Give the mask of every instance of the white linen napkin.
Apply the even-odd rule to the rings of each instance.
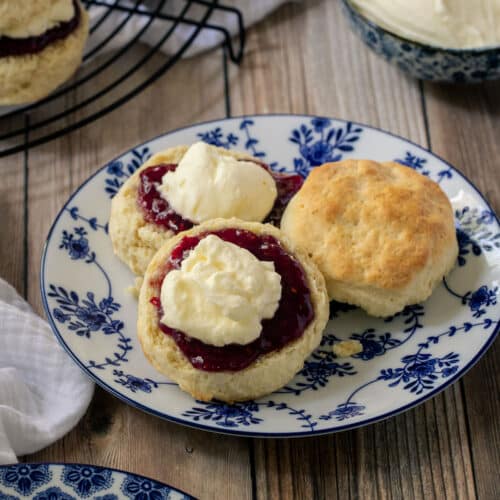
[[[76,425],[88,407],[93,393],[93,384],[64,351],[55,338],[48,324],[34,313],[31,308],[8,283],[0,278],[0,464],[15,463],[18,456],[35,452],[47,446],[61,437]]]
[[[301,0],[220,0],[220,5],[238,8],[242,14],[245,29],[262,19],[282,4],[292,1],[296,2]],[[149,19],[147,15],[134,14],[123,27],[105,46],[99,53],[116,49],[123,46],[146,24]],[[189,57],[219,45],[225,39],[220,32],[204,27],[199,33],[184,56]],[[164,52],[170,54],[177,52],[194,32],[195,28],[185,23],[179,23],[166,43],[160,48]],[[118,10],[110,15],[91,36],[89,49],[97,45],[116,27],[127,17],[127,13]],[[224,27],[233,35],[238,33],[237,16],[231,12],[215,8],[206,23]],[[171,21],[159,20],[154,20],[140,39],[145,44],[154,45],[159,42],[162,36],[172,25]],[[178,17],[186,4],[186,0],[167,0],[159,13]],[[185,18],[199,21],[207,11],[207,7],[194,4],[185,14]],[[108,7],[92,5],[89,10],[91,21],[91,25],[102,17],[108,11]],[[158,0],[145,0],[138,8],[147,12],[155,12],[158,5]],[[136,6],[134,0],[119,4],[130,8]],[[114,4],[114,0],[103,0],[107,3]]]

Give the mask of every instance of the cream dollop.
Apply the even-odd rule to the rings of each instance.
[[[214,147],[202,142],[192,144],[179,163],[176,170],[165,174],[158,189],[160,193],[169,203],[175,211],[185,218],[197,223],[216,218],[229,218],[234,217],[247,221],[262,221],[271,210],[277,196],[277,189],[274,179],[266,170],[254,162],[238,160],[232,157],[222,154]]]
[[[161,303],[164,313],[161,321],[171,328],[181,330],[189,336],[211,345],[222,346],[229,344],[247,344],[259,337],[262,329],[261,320],[272,318],[278,307],[281,296],[281,276],[275,271],[273,262],[260,261],[249,251],[214,235],[209,235],[202,239],[183,261],[179,270],[172,270],[166,275],[161,288]]]
[[[408,39],[434,46],[449,48],[473,48],[496,45],[500,44],[500,0],[350,0],[353,5],[364,16],[391,32]]]
[[[1,27],[0,30],[0,36],[5,36],[13,38],[26,38],[41,35],[50,29],[58,25],[59,23],[68,21],[73,18],[75,12],[72,0],[54,0],[48,3],[42,15],[34,16],[28,20],[23,22]]]

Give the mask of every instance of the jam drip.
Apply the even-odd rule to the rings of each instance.
[[[238,371],[247,367],[260,356],[282,348],[290,342],[301,337],[314,317],[314,311],[304,271],[299,263],[283,249],[278,240],[269,235],[257,235],[249,231],[237,229],[225,229],[206,233],[193,237],[184,237],[171,253],[165,267],[155,281],[151,282],[157,294],[150,302],[158,308],[159,327],[162,331],[174,339],[177,345],[195,368],[211,372],[224,371]],[[281,275],[282,294],[278,308],[273,318],[263,320],[261,334],[255,341],[246,345],[231,344],[221,347],[212,346],[190,337],[181,331],[173,329],[161,323],[162,312],[159,300],[161,284],[168,271],[180,268],[182,262],[193,248],[208,234],[214,234],[225,241],[233,243],[249,251],[260,260],[274,262],[275,270]]]
[[[164,227],[176,233],[189,229],[193,227],[193,223],[178,214],[161,195],[156,186],[161,184],[163,176],[169,171],[173,171],[177,168],[177,164],[161,164],[156,166],[148,167],[141,172],[138,193],[138,202],[143,212],[146,221],[151,222]]]
[[[268,222],[279,227],[283,213],[287,205],[293,196],[299,191],[303,184],[304,180],[299,174],[282,174],[271,171],[267,166],[265,166],[269,171],[275,181],[278,194],[274,205],[270,213],[267,217],[264,222]]]
[[[15,56],[34,54],[40,52],[52,43],[65,38],[75,30],[79,24],[81,16],[80,8],[75,0],[73,2],[75,15],[68,21],[62,22],[58,25],[48,30],[42,35],[23,38],[13,38],[5,36],[0,36],[0,57]]]
[[[138,202],[147,221],[164,227],[176,233],[189,229],[195,224],[177,213],[161,195],[156,186],[161,184],[163,175],[169,171],[173,171],[177,168],[176,164],[161,164],[144,169],[141,173],[138,194]],[[277,198],[271,211],[264,221],[279,226],[283,212],[291,198],[301,187],[304,181],[300,175],[294,174],[282,174],[273,172],[268,166],[262,163],[256,163],[269,171],[275,181],[277,189]]]

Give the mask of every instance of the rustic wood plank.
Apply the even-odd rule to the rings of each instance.
[[[71,192],[94,171],[121,152],[160,133],[199,121],[224,116],[224,93],[221,50],[201,57],[180,62],[162,78],[140,95],[122,107],[89,126],[30,152],[30,166],[33,170],[29,186],[29,230],[30,252],[28,272],[30,276],[30,301],[41,311],[38,288],[39,263],[43,240],[55,215]],[[31,461],[76,461],[115,467],[136,472],[161,480],[204,498],[250,498],[252,489],[249,462],[249,446],[246,440],[194,430],[164,421],[127,406],[97,387],[95,397],[86,415],[77,427],[59,442],[27,458]]]
[[[368,123],[407,137],[426,146],[426,132],[421,93],[418,82],[411,80],[367,50],[349,30],[341,12],[339,3],[323,1],[284,7],[249,33],[247,55],[240,72],[230,72],[231,103],[234,114],[246,114],[268,112],[298,112],[332,116]],[[279,441],[256,440],[254,446],[257,498],[416,498],[474,498],[474,483],[467,436],[467,428],[460,389],[457,385],[418,408],[384,422],[365,428],[335,435],[303,440]]]
[[[499,167],[500,145],[498,138],[500,134],[500,85],[497,81],[475,86],[452,86],[425,84],[425,93],[432,146],[434,151],[448,160],[472,180],[489,201],[496,213],[500,212],[500,171]],[[499,393],[500,377],[498,366],[500,359],[500,350],[497,342],[484,359],[463,378],[463,384],[467,413],[476,486],[478,498],[487,499],[500,497],[500,490],[497,479],[497,471],[500,460],[500,430],[498,424],[500,409]]]
[[[0,268],[0,277],[14,286],[21,295],[26,295],[26,278],[24,266],[25,260],[25,214],[24,205],[26,179],[25,164],[25,154],[21,153],[0,158],[0,173],[2,181],[0,183],[0,213],[2,213],[2,223],[0,223]],[[4,118],[0,117],[0,135],[7,133],[22,127],[25,121],[24,116],[13,118]],[[0,141],[0,149],[4,150],[15,145],[15,140]]]
[[[0,173],[2,181],[0,183],[0,212],[3,216],[0,224],[0,276],[15,287],[20,294],[24,296],[24,226],[24,188],[25,184],[24,161],[23,152],[15,155],[0,159]],[[2,132],[8,129],[8,123],[2,122],[0,128]]]

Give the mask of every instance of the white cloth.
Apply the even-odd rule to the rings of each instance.
[[[55,338],[48,324],[34,313],[30,307],[9,284],[0,278],[0,464],[15,463],[18,456],[34,452],[47,446],[61,437],[76,425],[89,405],[93,391],[93,384],[64,351]]]
[[[282,4],[291,0],[221,0],[218,4],[230,7],[236,7],[241,11],[245,29],[259,21]],[[99,53],[119,48],[129,41],[146,24],[149,19],[147,15],[134,14],[117,34],[113,37]],[[223,35],[217,31],[204,26],[184,55],[188,57],[217,46],[224,40]],[[90,49],[98,44],[128,16],[127,12],[112,12],[93,34],[90,40]],[[179,23],[161,50],[170,54],[178,51],[193,33],[195,28],[185,23]],[[206,24],[224,27],[233,35],[238,33],[237,17],[234,13],[215,8]],[[139,40],[144,43],[155,46],[172,23],[164,20],[154,20]],[[159,12],[165,14],[178,17],[186,4],[186,0],[167,0]],[[184,18],[199,21],[207,11],[207,7],[194,4],[186,13]],[[92,6],[89,10],[91,21],[91,25],[108,11],[108,7]],[[155,12],[158,5],[158,0],[146,0],[139,8],[146,11]],[[128,7],[134,7],[136,2],[131,0],[119,4]],[[110,4],[115,4],[114,0],[104,0]]]

